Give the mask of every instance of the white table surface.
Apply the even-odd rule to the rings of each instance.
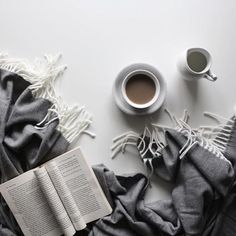
[[[69,103],[76,103],[85,104],[88,110],[92,112],[94,117],[94,122],[91,128],[97,135],[96,140],[83,135],[80,142],[90,164],[103,163],[118,174],[140,171],[145,173],[145,169],[138,157],[136,150],[129,148],[125,155],[120,155],[114,160],[110,159],[110,147],[115,136],[128,130],[142,131],[144,125],[145,117],[130,117],[123,114],[116,106],[112,98],[112,86],[118,72],[124,67],[135,62],[146,62],[158,68],[166,80],[168,88],[168,93],[164,106],[179,116],[186,107],[191,115],[190,124],[194,126],[209,123],[209,120],[203,117],[202,113],[207,110],[221,114],[227,117],[231,116],[236,102],[236,78],[235,74],[236,56],[236,0],[230,0],[171,0],[101,0],[97,1],[85,0],[42,0],[38,1],[26,0],[0,0],[0,50],[8,52],[12,56],[32,59],[45,53],[53,53],[62,52],[63,56],[62,62],[68,64],[68,69],[59,85],[61,93]],[[204,80],[197,83],[186,84],[182,79],[176,68],[176,58],[184,49],[193,46],[199,46],[208,49],[213,57],[213,70],[219,77],[218,81],[214,83]],[[147,201],[170,198],[171,186],[155,176],[153,180],[153,188],[148,191]],[[163,111],[153,115],[153,120],[166,124],[170,123]]]

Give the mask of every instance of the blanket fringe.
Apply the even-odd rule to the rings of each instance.
[[[146,125],[142,134],[135,133],[137,132],[130,131],[118,136],[117,137],[113,139],[113,145],[111,148],[112,154],[111,158],[115,158],[118,154],[120,152],[124,153],[125,151],[126,146],[129,145],[135,146],[138,150],[140,154],[142,159],[145,159],[145,156],[148,151],[152,153],[154,157],[156,157],[160,156],[161,149],[165,148],[166,143],[165,138],[165,130],[169,128],[168,126],[167,126],[151,123],[150,128]],[[177,118],[173,115],[171,113],[169,110],[165,109],[165,111],[170,119],[174,127],[174,125],[179,128],[180,124],[180,123]],[[183,121],[187,121],[189,118],[189,116],[186,110],[184,110]],[[149,139],[149,141],[145,141],[145,137]]]
[[[216,147],[222,152],[220,153],[224,153],[227,145],[229,141],[232,134],[232,131],[236,121],[236,118],[235,113],[230,119],[223,117],[219,115],[208,112],[205,112],[204,115],[209,117],[212,118],[218,122],[218,125],[214,126],[200,126],[199,131],[203,137],[207,139]]]
[[[67,68],[67,65],[58,66],[59,61],[61,57],[61,54],[57,54],[56,56],[46,55],[45,54],[44,59],[36,59],[34,64],[30,64],[27,60],[19,59],[9,58],[7,54],[2,53],[0,56],[0,68],[17,74],[22,77],[27,81],[31,83],[29,88],[34,96],[46,99],[52,102],[52,106],[43,120],[39,123],[35,125],[35,128],[40,129],[46,128],[49,124],[53,122],[54,120],[59,119],[58,129],[68,141],[70,143],[77,139],[83,132],[95,138],[95,134],[87,130],[87,129],[92,122],[92,118],[91,114],[86,111],[84,106],[80,106],[76,105],[68,106],[63,100],[57,93],[55,89],[55,85],[56,81],[64,72]]]
[[[157,130],[154,128],[151,133],[151,131],[146,125],[143,132],[141,136],[137,132],[130,131],[118,136],[113,139],[113,145],[111,148],[112,153],[111,157],[112,159],[116,157],[120,152],[124,153],[127,145],[135,146],[139,152],[142,161],[147,169],[148,175],[148,184],[151,188],[150,179],[154,172],[153,159],[156,158],[162,154],[160,154],[160,150],[164,147],[162,143],[159,142]],[[152,154],[152,156],[146,154],[149,150]],[[149,142],[146,142],[145,138],[150,138]]]
[[[219,158],[229,162],[229,161],[224,155],[224,151],[227,144],[232,131],[233,125],[235,121],[235,115],[232,119],[228,119],[218,116],[214,115],[210,113],[205,113],[205,115],[211,116],[218,120],[223,120],[227,122],[227,124],[222,124],[217,127],[213,127],[211,128],[207,126],[202,126],[198,129],[192,129],[188,123],[189,117],[187,110],[184,110],[183,118],[179,119],[168,110],[166,108],[165,110],[171,121],[173,126],[172,128],[181,133],[187,138],[186,142],[182,147],[179,152],[179,158],[182,159],[188,153],[191,148],[197,144],[208,150]],[[165,131],[172,127],[151,123],[151,130],[146,126],[143,133],[140,135],[132,131],[131,131],[119,136],[113,140],[114,144],[111,149],[113,151],[112,158],[113,158],[120,152],[124,153],[125,151],[126,145],[131,145],[136,146],[140,154],[142,160],[146,165],[148,161],[148,163],[152,170],[152,162],[153,158],[158,158],[161,154],[161,150],[166,146],[165,135]],[[148,151],[152,153],[152,158],[148,157],[147,159],[145,155]],[[150,140],[145,142],[145,138],[146,137]]]

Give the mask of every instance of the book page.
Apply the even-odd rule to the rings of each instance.
[[[70,191],[83,218],[86,223],[93,221],[111,213],[112,210],[94,174],[92,168],[88,164],[85,159],[79,147],[54,159],[53,162],[55,162],[60,172],[63,177],[66,184]]]
[[[73,236],[76,232],[74,227],[71,221],[69,216],[66,211],[62,202],[49,176],[45,167],[39,167],[41,168],[37,168],[34,172],[39,182],[41,188],[46,198],[48,203],[51,208],[53,213],[59,224],[65,236]]]
[[[56,219],[53,214],[43,193],[36,178],[33,169],[11,180],[0,185],[0,189],[1,193],[15,217],[25,236],[59,236],[63,234],[63,233]]]
[[[74,199],[70,191],[65,182],[63,177],[56,164],[54,161],[50,161],[45,167],[46,167],[47,171],[60,198],[76,230],[80,230],[85,229],[86,225],[82,217]]]

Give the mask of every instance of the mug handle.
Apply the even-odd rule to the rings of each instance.
[[[214,82],[215,81],[217,80],[217,76],[214,74],[209,70],[210,71],[206,72],[206,75],[205,73],[204,77],[209,80]]]

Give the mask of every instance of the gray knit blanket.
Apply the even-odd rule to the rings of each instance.
[[[113,209],[112,214],[90,224],[86,230],[77,233],[77,235],[102,236],[185,236],[236,236],[236,184],[235,180],[236,166],[236,118],[234,113],[231,118],[215,117],[218,121],[218,125],[211,127],[207,126],[194,129],[188,125],[187,116],[182,119],[171,118],[175,125],[171,128],[154,124],[144,130],[142,134],[129,132],[116,138],[113,148],[115,157],[119,152],[124,151],[127,145],[131,145],[137,148],[140,158],[147,167],[150,174],[148,178],[142,174],[117,176],[103,165],[94,166],[94,171]],[[40,59],[32,65],[26,61],[12,59],[5,55],[0,55],[0,126],[1,130],[0,161],[0,171],[1,183],[6,181],[66,151],[70,143],[75,141],[83,133],[93,136],[87,129],[91,122],[91,116],[82,106],[70,106],[55,92],[55,80],[61,76],[65,68],[64,66],[58,66],[59,57],[46,56],[44,61]],[[145,193],[153,173],[174,184],[171,200],[161,200],[151,203],[145,203]],[[10,236],[23,235],[12,214],[1,196],[0,211],[0,236]]]

